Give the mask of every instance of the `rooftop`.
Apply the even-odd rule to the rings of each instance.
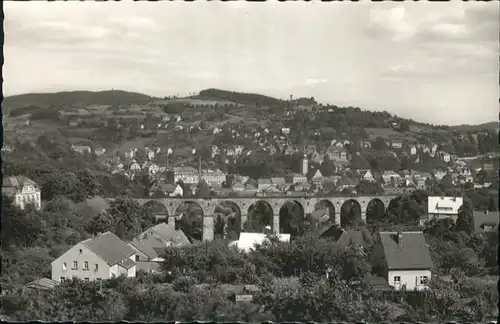
[[[401,241],[398,242],[398,232],[380,232],[380,237],[383,248],[386,261],[389,270],[393,270],[398,269],[402,270],[431,269],[433,265],[428,245],[425,239],[423,232],[401,232]]]
[[[128,246],[125,242],[120,239],[114,234],[108,231],[93,238],[80,242],[84,245],[90,250],[99,256],[104,260],[111,266],[116,264],[134,254],[134,250]]]

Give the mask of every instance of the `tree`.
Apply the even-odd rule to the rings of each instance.
[[[89,220],[87,226],[86,226],[88,231],[93,234],[102,233],[112,230],[114,227],[113,221],[106,211],[102,211],[94,216],[90,219]]]
[[[36,241],[42,236],[44,235],[44,228],[40,218],[36,212],[30,209],[20,210],[17,206],[13,204],[13,201],[10,197],[2,196],[2,244],[4,247],[15,246],[33,246]]]
[[[210,189],[207,183],[203,180],[202,180],[200,181],[199,182],[197,186],[196,192],[196,196],[198,197],[209,197],[211,193]]]
[[[110,207],[107,211],[113,222],[113,226],[115,230],[115,234],[122,239],[130,240],[142,230],[139,220],[141,217],[141,209],[139,205],[133,200],[129,198],[118,198],[110,203]]]
[[[320,171],[323,176],[327,177],[332,175],[335,173],[336,169],[334,162],[326,155],[320,167]]]
[[[469,198],[465,198],[463,203],[461,207],[459,208],[458,213],[458,217],[456,222],[456,226],[457,230],[466,232],[469,235],[474,232],[475,229],[474,224],[474,219],[472,209],[472,203]]]

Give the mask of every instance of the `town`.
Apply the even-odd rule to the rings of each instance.
[[[491,131],[452,131],[453,137],[433,141],[433,132],[444,132],[429,125],[428,133],[404,131],[415,127],[394,116],[382,117],[385,128],[374,129],[391,135],[388,140],[371,134],[341,133],[319,127],[303,139],[303,129],[295,127],[298,118],[308,119],[303,128],[347,108],[321,106],[307,99],[313,106],[309,111],[291,97],[289,101],[282,101],[284,125],[252,127],[240,122],[197,129],[205,143],[191,146],[183,144],[130,146],[137,138],[109,141],[103,146],[78,144],[56,133],[44,133],[28,143],[7,138],[2,150],[4,162],[3,214],[25,220],[22,239],[13,234],[4,243],[23,246],[35,259],[27,259],[37,269],[14,281],[42,295],[64,287],[109,279],[118,280],[147,279],[163,284],[197,286],[213,281],[232,286],[227,289],[235,304],[256,303],[262,292],[262,276],[278,270],[257,268],[255,257],[267,255],[271,264],[291,264],[291,268],[282,268],[275,280],[301,278],[307,274],[343,282],[354,291],[366,285],[386,303],[396,297],[436,289],[434,279],[446,286],[465,278],[488,278],[493,283],[497,278],[495,253],[498,225],[498,150]],[[10,120],[25,125],[15,129],[19,132],[37,123],[58,123],[61,133],[85,130],[85,119],[81,117],[78,126],[61,110],[56,118],[26,114],[6,118],[8,128]],[[167,121],[167,135],[175,137],[181,120],[190,129],[189,100],[203,99],[161,99],[163,112],[181,106],[187,114],[165,113],[157,119]],[[227,253],[229,273],[214,265],[192,264],[189,258],[208,257]],[[111,117],[94,132],[106,131],[111,125],[117,133],[121,128],[123,120]],[[303,251],[289,260],[273,253],[277,247]],[[156,124],[137,117],[139,128],[147,133]],[[4,295],[15,292],[12,276],[3,283]],[[197,98],[228,95],[225,91],[209,90]],[[158,105],[158,99],[141,106],[143,113]],[[240,275],[234,257],[248,263]],[[104,114],[93,113],[89,120],[105,120]],[[244,102],[248,95],[231,93],[236,100]],[[345,266],[359,269],[346,275]],[[355,264],[345,263],[345,257],[355,258]],[[94,105],[79,110],[95,111]],[[395,306],[390,312],[405,312]],[[184,138],[196,139],[187,131]],[[120,111],[128,109],[126,105],[116,107]],[[180,250],[190,256],[181,257]]]
[[[302,2],[253,4],[239,1],[197,3],[195,8],[179,2],[67,2],[6,2],[2,114],[2,258],[0,319],[4,321],[85,322],[350,322],[497,323],[499,298],[498,285],[500,130],[498,119],[498,11],[490,4],[452,2],[440,7],[432,3],[367,5]]]

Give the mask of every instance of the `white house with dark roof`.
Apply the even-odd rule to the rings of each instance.
[[[427,283],[431,278],[433,265],[428,245],[424,236],[423,232],[380,232],[380,239],[374,247],[374,259],[380,276],[384,277],[395,290],[423,290],[427,288]]]
[[[437,219],[452,218],[455,222],[458,217],[458,212],[459,208],[463,205],[463,197],[456,197],[434,196],[428,196],[428,220],[435,218]]]
[[[63,254],[51,263],[52,273],[52,280],[61,282],[67,279],[76,278],[86,281],[100,280],[109,279],[116,276],[124,275],[128,277],[135,277],[136,273],[135,251],[110,231],[96,236],[78,243]]]
[[[9,197],[13,198],[13,203],[21,209],[24,209],[26,205],[31,204],[38,210],[41,208],[41,192],[38,184],[24,176],[13,176],[9,177],[4,177],[2,187],[2,194]]]

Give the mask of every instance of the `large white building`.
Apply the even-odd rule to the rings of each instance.
[[[455,222],[458,216],[458,212],[459,208],[463,205],[463,197],[455,197],[433,196],[428,196],[428,220],[435,218],[437,219],[452,218]]]
[[[85,281],[89,281],[109,279],[116,276],[124,275],[128,277],[135,277],[136,274],[135,251],[123,241],[111,232],[107,232],[78,243],[63,254],[51,263],[52,273],[52,280],[60,282],[68,279],[77,278]]]
[[[26,205],[32,204],[37,210],[41,208],[41,192],[39,188],[38,184],[24,176],[12,176],[3,178],[2,193],[4,195],[12,198],[15,205],[19,207],[20,209],[24,209]]]
[[[199,171],[192,167],[174,167],[174,180],[176,184],[180,179],[183,183],[190,184],[197,184],[199,181]]]

